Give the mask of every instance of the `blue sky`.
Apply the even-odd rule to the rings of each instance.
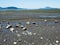
[[[0,7],[5,7],[12,6],[24,8],[34,9],[47,7],[60,8],[60,0],[0,0]]]

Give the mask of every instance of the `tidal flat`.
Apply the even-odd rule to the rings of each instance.
[[[60,14],[60,13],[25,13],[19,12],[21,13],[16,12],[18,13],[14,12],[15,13],[9,12],[10,13],[5,12],[1,13],[3,12],[0,12],[0,45],[60,45],[60,16],[59,18]]]

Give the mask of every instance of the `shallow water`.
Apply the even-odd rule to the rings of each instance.
[[[24,12],[20,13],[22,12],[18,13],[19,12],[15,13],[17,12],[13,13],[9,13],[9,14],[5,12],[6,13],[1,13],[0,16],[1,14],[0,19],[19,19],[32,18],[38,18],[36,19],[41,18],[60,18],[60,13],[22,13]]]

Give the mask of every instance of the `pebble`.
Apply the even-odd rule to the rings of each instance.
[[[29,25],[31,23],[28,21],[25,23]]]
[[[47,22],[46,18],[44,21]]]
[[[21,39],[16,40],[19,42],[20,42],[23,40]]]
[[[53,30],[55,27],[56,26],[52,26]]]
[[[37,27],[38,27],[37,23],[36,26]]]
[[[14,30],[14,28],[10,28],[10,31],[13,32]]]
[[[5,42],[6,42],[6,39],[2,40]]]
[[[22,30],[24,30],[24,31],[28,29],[25,27],[23,27]]]
[[[21,25],[20,27],[23,28],[25,26]]]
[[[33,42],[32,42],[32,45],[36,44]]]
[[[32,32],[26,31],[28,35],[32,35]]]
[[[16,27],[19,27],[19,24],[17,24]]]
[[[13,27],[11,25],[7,25],[6,27],[7,29]]]
[[[15,32],[18,33],[18,31]]]
[[[22,32],[23,35],[27,35],[27,33],[26,32]]]
[[[18,34],[16,35],[19,37],[22,35]]]
[[[36,35],[36,33],[33,33],[33,35]]]
[[[52,45],[52,43],[48,44],[51,45]]]
[[[43,38],[44,37],[40,37],[41,41]]]
[[[18,42],[13,42],[14,45],[18,44],[16,43]]]
[[[34,22],[32,22],[32,24],[37,24]]]
[[[55,20],[55,23],[58,23],[58,20]]]
[[[56,43],[59,43],[58,39],[57,41],[56,39]]]

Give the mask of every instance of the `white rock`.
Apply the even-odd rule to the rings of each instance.
[[[36,35],[36,33],[33,33],[33,35]]]
[[[5,42],[6,40],[7,39],[2,40]]]
[[[8,28],[12,25],[7,25],[6,28]]]
[[[25,39],[24,42],[26,42]]]
[[[13,32],[14,30],[14,28],[10,28],[10,31]]]
[[[15,32],[18,33],[18,31]]]
[[[57,41],[56,39],[56,43],[59,43],[58,39]]]
[[[23,26],[22,30],[26,30],[28,28],[24,27]]]
[[[48,20],[45,19],[44,21],[46,22]]]
[[[16,35],[19,37],[22,35],[18,34]]]
[[[21,25],[17,24],[16,23],[16,27],[19,27]]]
[[[32,43],[32,45],[36,44],[34,43]]]
[[[26,32],[22,32],[23,35],[27,35],[27,33]]]
[[[28,21],[25,23],[29,25],[31,23]]]
[[[55,22],[58,22],[58,20],[55,20]]]
[[[13,42],[14,45],[18,44],[16,43],[18,42]]]
[[[20,27],[23,28],[25,26],[21,25]]]
[[[40,37],[40,39],[43,39],[43,37]]]
[[[28,35],[32,35],[32,32],[26,31]]]
[[[20,42],[23,40],[21,39],[16,40],[19,42]]]

